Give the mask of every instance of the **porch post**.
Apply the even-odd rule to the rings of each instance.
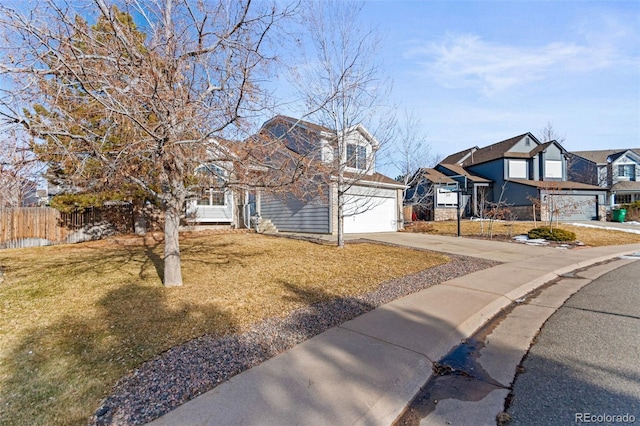
[[[261,215],[261,192],[260,190],[256,190],[255,194],[256,212],[259,215]]]
[[[479,216],[477,210],[478,210],[477,201],[477,186],[474,184],[472,184],[473,191],[472,192],[473,194],[472,199],[473,205],[472,212],[473,216]]]

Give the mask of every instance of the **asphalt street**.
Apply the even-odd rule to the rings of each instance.
[[[508,412],[511,416],[510,425],[628,424],[640,424],[640,260],[612,271],[595,280],[573,296],[547,321],[523,363],[524,371],[517,376],[513,389],[513,396]]]

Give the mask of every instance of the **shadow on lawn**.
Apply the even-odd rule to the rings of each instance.
[[[168,306],[165,288],[130,284],[111,291],[98,301],[98,312],[95,316],[68,314],[53,323],[36,324],[26,332],[0,362],[6,376],[0,384],[0,424],[84,424],[115,382],[133,368],[184,340],[184,327],[192,328],[193,337],[213,331],[223,334],[236,332],[236,327],[230,315],[216,306]]]
[[[337,298],[321,289],[308,290],[284,281],[282,285],[287,297],[298,301],[305,306],[282,318],[275,317],[265,320],[243,333],[231,333],[222,337],[207,335],[174,347],[136,369],[134,374],[124,377],[113,392],[96,412],[97,416],[92,424],[102,425],[119,424],[140,424],[148,422],[163,415],[189,400],[213,388],[232,377],[326,330],[372,309],[372,305],[354,298]]]
[[[154,243],[152,245],[146,237],[144,241],[145,254],[147,259],[152,263],[161,281],[164,282],[164,261],[162,257],[156,253],[158,247],[163,241],[154,239]],[[143,278],[143,273],[145,269],[146,262],[140,267],[140,277]]]

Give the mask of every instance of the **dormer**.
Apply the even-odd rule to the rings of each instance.
[[[627,150],[614,154],[607,156],[607,162],[611,165],[612,179],[613,183],[624,181],[637,181],[640,174],[640,155],[631,150]]]
[[[357,125],[345,132],[345,136],[338,139],[345,145],[342,148],[343,157],[342,160],[347,172],[370,175],[375,173],[375,154],[379,146],[379,142],[361,125]]]
[[[344,171],[351,173],[371,175],[375,174],[375,154],[379,147],[379,142],[361,125],[354,126],[339,134],[326,127],[289,117],[279,115],[265,122],[260,132],[271,138],[276,138],[282,140],[287,148],[299,155],[318,160],[326,164],[332,163],[340,156],[340,165],[344,166]]]
[[[531,151],[531,155],[536,172],[532,179],[536,180],[559,180],[564,181],[567,177],[567,172],[566,157],[568,153],[558,142],[554,140],[538,145],[535,149]]]

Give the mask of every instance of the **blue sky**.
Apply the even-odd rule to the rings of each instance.
[[[387,70],[393,81],[394,100],[400,109],[414,110],[420,117],[432,152],[446,155],[476,145],[481,147],[530,131],[536,136],[549,121],[558,134],[565,137],[564,146],[570,151],[600,149],[640,147],[640,1],[402,1],[368,0],[363,11],[363,20],[379,28],[385,37],[381,48]]]

